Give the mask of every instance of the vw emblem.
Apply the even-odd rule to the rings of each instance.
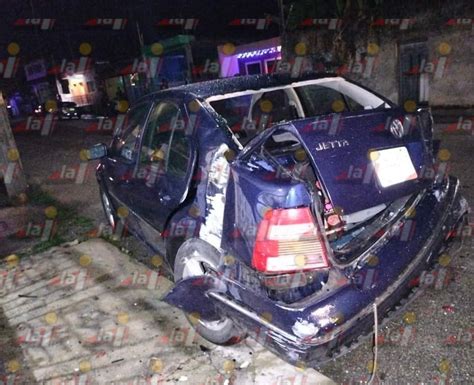
[[[390,127],[390,131],[394,137],[399,138],[399,139],[403,137],[405,133],[403,124],[402,123],[399,119],[395,119],[391,122]]]

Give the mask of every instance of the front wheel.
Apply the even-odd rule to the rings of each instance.
[[[219,253],[211,246],[204,242],[193,239],[184,243],[180,248],[176,256],[174,268],[174,278],[175,282],[188,278],[206,275],[212,270],[217,270],[219,262]],[[245,333],[236,327],[230,318],[223,316],[216,320],[208,320],[186,314],[188,320],[202,337],[215,344],[222,345],[232,345],[237,343],[245,338]],[[192,247],[189,242],[193,243]]]

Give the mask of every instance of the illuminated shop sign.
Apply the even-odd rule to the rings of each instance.
[[[249,51],[241,53],[240,52],[237,56],[238,59],[253,58],[267,55],[271,54],[280,53],[281,51],[281,46],[275,46],[277,47],[273,47],[256,50]]]

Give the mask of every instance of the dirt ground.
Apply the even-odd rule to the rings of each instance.
[[[472,298],[474,265],[472,259],[473,244],[467,244],[438,275],[432,277],[432,284],[426,286],[425,292],[410,305],[403,317],[394,320],[381,330],[376,383],[395,384],[416,384],[473,383],[474,372],[472,368],[473,302]],[[43,137],[31,132],[15,136],[30,184],[39,185],[61,204],[72,208],[81,217],[88,218],[91,222],[84,226],[73,219],[63,235],[67,241],[81,236],[81,227],[87,230],[87,237],[101,234],[105,224],[94,174],[94,163],[83,162],[80,157],[80,150],[98,142],[108,142],[111,135],[85,132],[89,121],[60,122],[52,137]],[[226,358],[219,365],[228,361],[235,363],[231,371],[219,367],[214,371],[215,377],[204,378],[204,382],[193,382],[191,364],[189,374],[178,376],[175,372],[168,377],[159,377],[168,382],[219,384],[226,383],[307,384],[322,380],[315,371],[309,370],[299,372],[285,371],[281,373],[273,366],[273,354],[264,359],[251,359],[245,344],[236,347],[216,348],[199,342],[191,350],[178,345],[173,354],[183,353],[177,361],[187,357],[196,367],[209,360],[209,348]],[[9,347],[8,342],[19,333],[18,322],[12,320],[5,304],[0,320],[10,319],[3,326],[0,342],[1,351],[0,358],[4,363],[3,375],[15,374],[7,365],[17,361],[22,363],[22,379],[63,379],[76,376],[78,381],[81,374],[95,370],[80,368],[77,355],[73,364],[55,366],[61,373],[53,374],[39,364],[32,364],[31,357],[20,352],[22,346]],[[471,169],[474,159],[474,136],[469,132],[439,134],[443,141],[442,148],[448,149],[451,156],[449,162],[452,173],[461,179],[463,193],[473,207],[474,201],[474,174]],[[353,384],[365,382],[369,377],[372,364],[371,344],[367,342],[346,355],[320,368],[321,373],[338,383]],[[120,249],[133,256],[133,268],[154,272],[151,254],[130,237],[118,244]],[[141,308],[139,312],[131,312],[130,316],[138,322],[153,322],[170,316],[170,312],[181,318],[175,311],[154,301],[154,306]],[[121,300],[122,296],[134,296],[129,287],[107,293],[112,302]],[[46,310],[37,305],[35,316],[27,321],[40,322]],[[254,375],[243,375],[248,365],[254,373],[269,372],[267,376],[259,379]],[[138,381],[149,373],[142,367],[136,370]],[[144,366],[150,368],[151,351],[146,350]],[[98,374],[88,380],[99,383],[108,376]],[[128,360],[135,350],[122,350]],[[93,366],[96,358],[83,354]],[[97,358],[102,368],[97,373],[104,373],[104,362]],[[123,354],[118,357],[107,355],[111,361],[123,358]],[[104,271],[108,279],[116,270]],[[241,375],[237,383],[232,373]],[[129,370],[133,372],[137,366],[131,365]],[[161,354],[154,345],[155,354]],[[106,370],[115,371],[114,366]],[[115,313],[109,309],[109,316]],[[251,349],[257,349],[254,342]],[[72,327],[77,327],[72,319]],[[233,364],[227,363],[227,369]],[[2,373],[0,368],[0,385]],[[166,349],[162,352],[166,356]]]

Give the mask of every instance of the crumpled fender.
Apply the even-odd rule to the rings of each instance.
[[[203,275],[182,280],[176,283],[168,293],[162,300],[171,305],[176,307],[189,314],[198,314],[202,319],[211,320],[220,318],[213,299],[207,295],[211,291],[223,291],[222,286],[223,284],[219,278],[207,275]]]
[[[210,292],[226,292],[227,286],[220,277],[218,271],[214,272],[179,280],[162,300],[180,309],[189,314],[194,313],[207,320],[211,320],[220,318],[213,299],[207,294]],[[179,249],[176,256],[176,260],[179,261],[174,270],[178,271],[178,276],[182,276],[182,271],[178,270],[184,266],[185,262],[179,262],[190,258],[204,256],[215,269],[220,264],[221,256],[218,250],[209,243],[199,238],[192,238],[184,242]]]

